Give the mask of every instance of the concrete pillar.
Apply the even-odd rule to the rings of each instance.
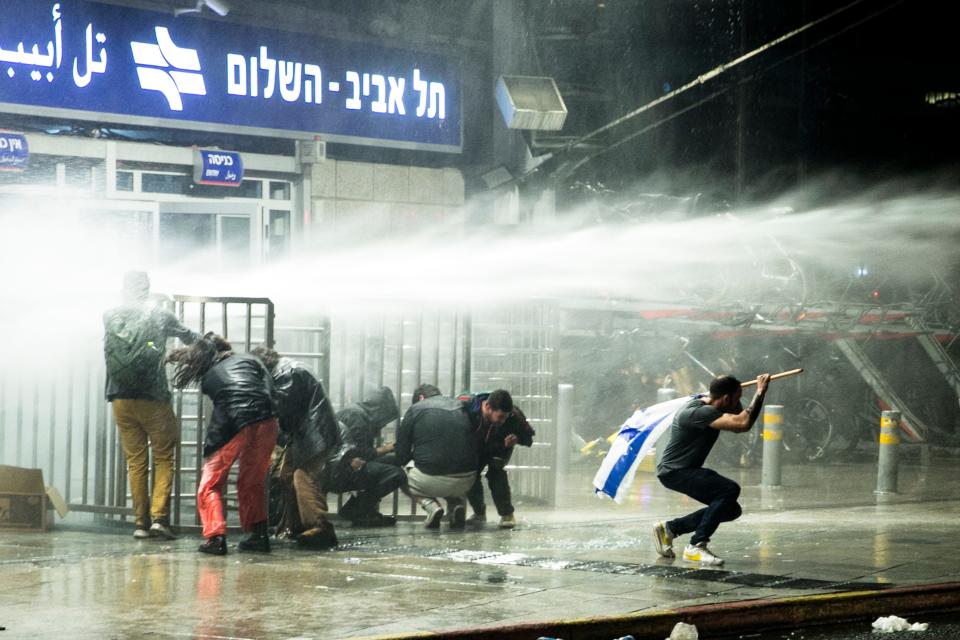
[[[655,444],[655,460],[658,464],[662,458],[664,450],[669,442],[671,429],[667,428]],[[657,403],[668,401],[677,397],[676,389],[672,388],[659,388],[657,391]]]
[[[783,405],[767,405],[764,411],[762,477],[761,485],[767,487],[781,487],[782,473],[781,460],[783,428]]]
[[[882,411],[880,426],[877,486],[876,493],[897,493],[899,426],[901,416],[899,411]]]

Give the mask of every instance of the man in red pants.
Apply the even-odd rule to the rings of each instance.
[[[168,360],[177,364],[173,380],[178,389],[199,380],[201,391],[212,399],[214,408],[204,444],[204,463],[198,490],[198,508],[206,540],[198,549],[204,553],[223,555],[227,553],[225,521],[222,496],[232,464],[239,459],[239,471],[237,485],[241,528],[251,534],[237,546],[240,551],[269,552],[268,517],[265,482],[278,432],[277,409],[272,396],[272,377],[262,363],[254,356],[234,353],[230,344],[218,336],[209,333],[193,346],[173,351]]]

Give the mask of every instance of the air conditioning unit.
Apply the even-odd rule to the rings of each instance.
[[[326,142],[318,140],[313,140],[309,141],[301,141],[299,147],[299,161],[303,164],[311,164],[321,162],[326,159]]]
[[[566,107],[553,78],[547,77],[512,76],[499,76],[496,88],[496,100],[508,128],[532,130],[557,131],[562,129],[567,115]]]

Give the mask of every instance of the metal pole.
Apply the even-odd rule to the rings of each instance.
[[[877,485],[876,493],[897,493],[898,453],[899,436],[898,432],[901,416],[899,411],[882,411],[880,427]]]
[[[767,405],[764,411],[763,446],[762,479],[761,484],[765,487],[781,487],[782,472],[781,461],[783,426],[783,405]]]
[[[554,503],[556,504],[562,494],[563,480],[568,472],[569,464],[571,440],[574,391],[574,385],[565,383],[557,384],[556,423],[555,454],[555,494]]]
[[[665,450],[670,440],[671,429],[667,428],[655,444],[655,461],[658,465],[663,456]],[[677,398],[677,393],[675,388],[659,388],[657,391],[657,403],[665,402]]]
[[[461,379],[461,386],[466,391],[471,390],[472,380],[472,372],[471,368],[472,364],[472,341],[473,337],[472,324],[472,314],[466,313],[463,317],[463,355],[461,364],[462,368]]]

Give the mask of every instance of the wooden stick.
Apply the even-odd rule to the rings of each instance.
[[[805,370],[801,368],[791,370],[772,375],[770,378],[771,381],[783,378],[800,374]],[[741,388],[745,388],[757,384],[757,380],[756,379],[741,383]]]

